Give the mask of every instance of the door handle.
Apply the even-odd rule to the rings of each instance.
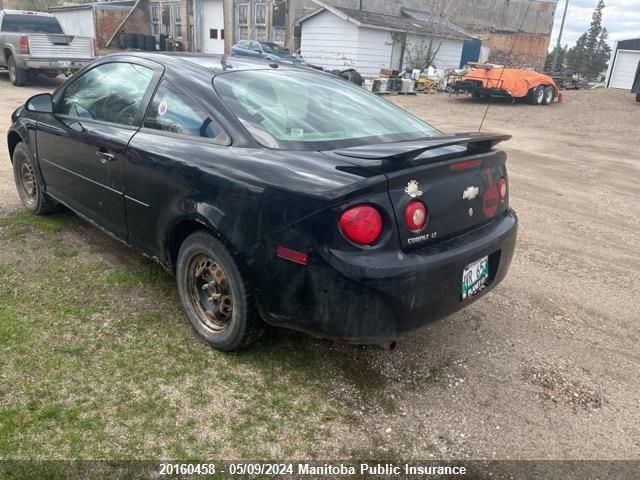
[[[105,163],[108,161],[113,161],[116,159],[115,155],[101,149],[100,149],[96,151],[96,155],[100,158],[101,163]]]

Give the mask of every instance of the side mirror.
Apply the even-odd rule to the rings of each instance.
[[[262,53],[262,50],[260,48],[256,48],[254,51],[258,53]]]
[[[25,105],[27,111],[43,113],[53,113],[53,108],[52,95],[48,93],[44,93],[33,96],[26,101]]]

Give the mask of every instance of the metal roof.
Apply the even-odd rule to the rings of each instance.
[[[312,0],[321,8],[299,19],[297,23],[301,24],[319,13],[326,10],[342,19],[359,27],[379,29],[395,32],[404,32],[441,38],[465,40],[474,36],[445,18],[413,10],[402,10],[403,16],[395,16],[362,10],[333,6],[317,0]]]

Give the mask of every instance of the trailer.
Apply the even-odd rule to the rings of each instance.
[[[552,77],[534,71],[516,68],[496,67],[492,65],[474,65],[475,68],[464,73],[460,80],[456,81],[452,86],[453,92],[464,92],[470,94],[475,98],[503,97],[514,98],[526,98],[531,105],[549,105],[555,101],[562,102],[562,95]]]

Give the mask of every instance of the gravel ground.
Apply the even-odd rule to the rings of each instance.
[[[326,398],[351,420],[331,426],[330,442],[316,445],[311,453],[317,458],[355,458],[638,459],[640,455],[640,405],[638,401],[640,264],[638,119],[640,106],[627,91],[600,90],[565,92],[565,102],[547,107],[493,102],[483,129],[513,134],[513,139],[503,145],[509,156],[511,203],[521,218],[518,248],[508,277],[496,290],[466,310],[400,340],[394,352],[317,341],[329,368],[336,371],[336,382]],[[487,104],[474,99],[440,94],[391,99],[446,132],[476,130]],[[30,95],[53,88],[60,80],[42,80],[34,87],[16,88],[0,75],[0,134],[5,138],[10,113]],[[0,214],[19,208],[6,148],[0,149]]]

